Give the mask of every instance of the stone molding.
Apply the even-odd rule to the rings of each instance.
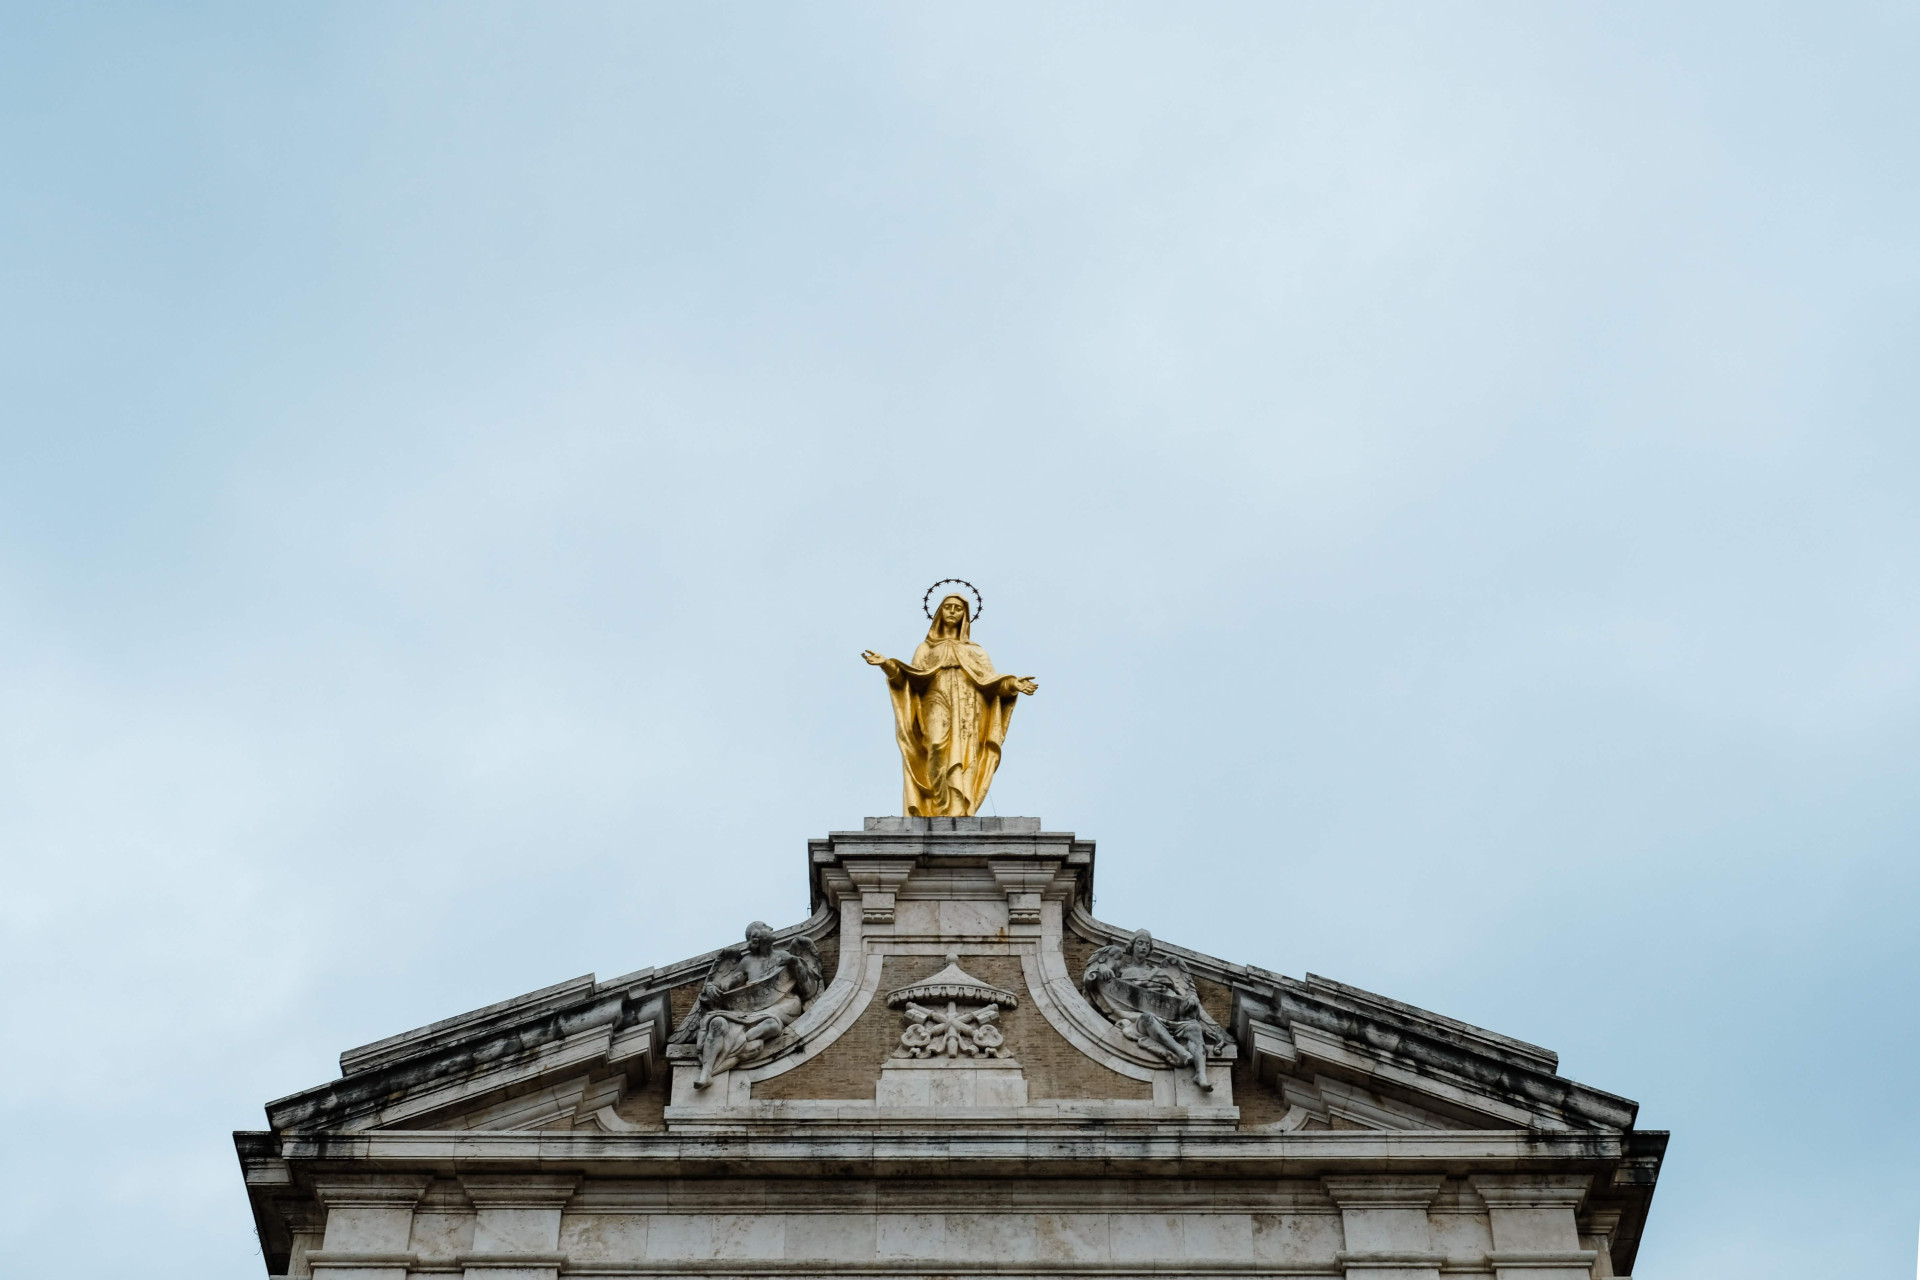
[[[1571,1267],[1589,1270],[1598,1257],[1598,1251],[1585,1249],[1565,1251],[1491,1251],[1486,1256],[1487,1264],[1501,1270],[1560,1269]]]
[[[561,1208],[575,1194],[581,1181],[577,1174],[510,1173],[506,1174],[461,1174],[459,1180],[468,1199],[476,1209],[499,1208]]]
[[[1010,1175],[966,1180],[966,1211],[1065,1214],[1112,1212],[1119,1199],[1128,1210],[1159,1213],[1247,1214],[1337,1217],[1339,1212],[1315,1178],[1291,1177],[1210,1178],[1200,1182],[1177,1179],[1130,1179],[1119,1192],[1113,1178],[1082,1173],[1079,1177]],[[567,1216],[754,1212],[787,1214],[818,1211],[823,1203],[819,1186],[811,1180],[716,1177],[693,1183],[664,1179],[590,1178],[567,1206]],[[840,1180],[837,1200],[891,1216],[951,1212],[956,1202],[949,1185],[936,1180],[852,1177]]]
[[[1167,1263],[1111,1262],[1092,1263],[1054,1260],[1009,1262],[942,1260],[936,1264],[906,1260],[860,1263],[841,1260],[773,1261],[731,1260],[642,1263],[600,1263],[573,1261],[566,1265],[567,1276],[670,1276],[683,1274],[721,1276],[792,1276],[797,1273],[825,1277],[856,1276],[892,1280],[925,1280],[930,1276],[1005,1276],[1031,1280],[1052,1275],[1115,1277],[1124,1280],[1142,1280],[1142,1276],[1165,1277],[1243,1276],[1248,1277],[1339,1277],[1345,1273],[1329,1266],[1200,1261]]]
[[[914,863],[911,858],[875,858],[847,858],[840,865],[846,879],[859,893],[862,923],[867,926],[892,925],[895,921],[896,898],[898,890],[912,872]]]
[[[396,1267],[416,1267],[420,1260],[418,1254],[409,1251],[383,1252],[321,1249],[308,1252],[306,1259],[310,1266],[342,1270],[389,1270]]]
[[[595,993],[594,975],[588,974],[340,1053],[339,1062],[343,1075],[354,1075],[402,1061],[429,1045],[440,1049],[481,1038],[502,1024],[519,1023],[578,1004]]]
[[[1078,1134],[1100,1124],[1136,1130],[1153,1125],[1170,1137],[1233,1132],[1237,1121],[1237,1108],[1168,1108],[1149,1101],[1053,1099],[1022,1105],[904,1104],[861,1100],[762,1100],[723,1110],[668,1108],[669,1132],[691,1136],[781,1132],[790,1129],[861,1131],[896,1137],[952,1134],[959,1125],[975,1126],[975,1133],[1001,1132],[1011,1136],[1026,1130],[1064,1130]],[[931,1068],[986,1077],[1020,1074],[1018,1061],[996,1059],[987,1061],[891,1060],[881,1073]],[[1024,1094],[1024,1079],[1018,1081],[1018,1092]]]
[[[409,1209],[419,1201],[432,1181],[431,1174],[399,1174],[370,1172],[360,1174],[315,1178],[311,1184],[314,1197],[328,1208],[384,1208],[405,1207]]]
[[[1092,843],[1078,840],[1070,833],[1041,831],[1039,818],[1001,818],[979,816],[963,818],[868,817],[860,831],[837,831],[809,843],[814,907],[837,904],[847,893],[854,861],[905,859],[923,866],[991,865],[997,888],[995,896],[1005,903],[1011,894],[1038,894],[1090,905],[1094,854]],[[1031,910],[1030,900],[1009,905],[1026,917]],[[1016,923],[1037,924],[1037,919],[1027,919]]]
[[[469,1036],[445,1047],[423,1046],[420,1061],[383,1061],[329,1086],[267,1105],[270,1122],[282,1132],[313,1128],[347,1130],[405,1126],[427,1127],[450,1111],[470,1109],[570,1074],[645,1080],[656,1067],[667,1033],[667,999],[663,991],[629,1000],[624,993],[609,994],[577,1009],[554,1009],[545,1001],[535,1009],[533,1028],[490,1027],[491,1042],[476,1042]],[[572,993],[576,984],[562,984]]]
[[[1436,1174],[1411,1176],[1331,1176],[1322,1178],[1321,1182],[1331,1200],[1342,1209],[1416,1209],[1424,1211],[1434,1202],[1444,1178]]]
[[[1474,1174],[1467,1179],[1477,1195],[1491,1208],[1575,1208],[1585,1200],[1592,1182],[1589,1175]]]
[[[1269,1082],[1321,1072],[1368,1089],[1383,1090],[1468,1127],[1552,1130],[1629,1130],[1634,1117],[1633,1104],[1548,1073],[1542,1065],[1552,1058],[1501,1048],[1498,1056],[1490,1056],[1491,1032],[1470,1037],[1438,1022],[1422,1030],[1395,1013],[1395,1022],[1379,1022],[1390,1002],[1348,999],[1338,984],[1307,985],[1276,977],[1270,982],[1234,981],[1231,1029],[1252,1060],[1256,1077]]]
[[[282,1157],[299,1161],[352,1161],[372,1170],[394,1166],[452,1173],[469,1162],[514,1163],[604,1176],[687,1176],[720,1165],[737,1174],[791,1177],[826,1168],[843,1177],[968,1168],[970,1177],[1083,1169],[1092,1161],[1106,1172],[1161,1172],[1178,1165],[1206,1177],[1282,1177],[1466,1167],[1483,1162],[1509,1169],[1553,1170],[1568,1163],[1587,1165],[1617,1161],[1629,1151],[1621,1135],[1464,1131],[1244,1133],[1174,1122],[1144,1129],[1136,1122],[1088,1126],[1083,1133],[1062,1135],[1003,1127],[948,1124],[938,1143],[916,1133],[809,1132],[784,1141],[761,1135],[610,1134],[580,1131],[492,1133],[378,1131],[336,1135],[287,1134],[281,1141]]]

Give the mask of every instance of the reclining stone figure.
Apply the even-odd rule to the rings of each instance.
[[[1120,1027],[1125,1036],[1154,1050],[1173,1063],[1193,1068],[1197,1086],[1209,1092],[1213,1086],[1207,1075],[1208,1051],[1226,1048],[1232,1038],[1202,1007],[1193,977],[1179,958],[1167,954],[1155,960],[1152,936],[1142,928],[1127,943],[1106,946],[1091,956],[1082,981],[1089,1000]]]
[[[824,986],[822,960],[812,941],[800,936],[776,944],[773,929],[758,920],[746,928],[746,941],[721,951],[691,1009],[669,1039],[669,1043],[697,1043],[700,1054],[700,1069],[694,1087],[707,1088],[715,1075],[752,1061],[770,1049]]]

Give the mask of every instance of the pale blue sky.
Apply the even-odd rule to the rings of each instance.
[[[684,956],[805,913],[804,840],[898,805],[898,774],[883,688],[858,651],[910,652],[927,582],[960,574],[987,595],[978,635],[1000,666],[1043,682],[1015,719],[993,803],[1100,841],[1100,915],[1235,959],[1331,976],[1558,1049],[1567,1075],[1641,1101],[1641,1123],[1675,1131],[1638,1271],[1672,1280],[1906,1274],[1920,1214],[1920,978],[1920,138],[1920,9],[1913,4],[1137,6],[22,6],[0,8],[0,848],[1,1254],[19,1277],[262,1277],[228,1131],[262,1125],[261,1102],[331,1078],[340,1049],[590,970],[605,976]]]

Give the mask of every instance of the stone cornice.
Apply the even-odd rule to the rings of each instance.
[[[1193,1176],[1315,1177],[1346,1172],[1442,1172],[1470,1163],[1480,1169],[1598,1172],[1629,1157],[1633,1135],[1456,1131],[1398,1132],[1350,1131],[1254,1134],[1163,1128],[1147,1132],[1116,1126],[1077,1134],[1006,1130],[932,1134],[809,1130],[804,1136],[631,1134],[539,1131],[511,1133],[406,1132],[282,1135],[281,1156],[297,1167],[354,1167],[470,1172],[493,1167],[536,1167],[556,1172],[658,1176],[729,1174],[800,1176],[824,1167],[844,1176],[929,1170],[976,1177],[1045,1172],[1056,1175],[1097,1167],[1110,1172],[1164,1172],[1176,1167]]]
[[[1083,905],[1091,904],[1095,846],[1067,832],[1041,831],[1039,818],[963,817],[959,818],[868,817],[861,831],[838,831],[808,842],[812,901],[815,910],[838,901],[847,891],[847,869],[855,864],[875,862],[903,863],[936,872],[941,866],[990,868],[1002,891],[1061,896]],[[1060,892],[1051,887],[1058,876],[1066,879]],[[1035,864],[1031,876],[1020,869],[1025,863]]]
[[[1338,984],[1309,985],[1278,977],[1267,983],[1234,983],[1233,1030],[1251,1052],[1258,1076],[1323,1073],[1389,1092],[1471,1124],[1505,1124],[1534,1129],[1631,1130],[1638,1104],[1551,1073],[1542,1057],[1495,1050],[1487,1036],[1465,1036],[1451,1020],[1423,1021],[1413,1007],[1349,998]]]

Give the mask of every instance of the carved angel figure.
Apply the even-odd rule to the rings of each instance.
[[[1108,945],[1093,954],[1083,976],[1083,986],[1090,1001],[1121,1028],[1127,1038],[1151,1047],[1173,1063],[1193,1067],[1197,1086],[1211,1092],[1206,1063],[1209,1050],[1226,1048],[1232,1037],[1202,1008],[1194,979],[1182,961],[1168,954],[1155,959],[1152,936],[1142,928],[1125,944]]]
[[[776,945],[772,928],[758,920],[747,927],[745,943],[725,948],[716,960],[692,1008],[668,1042],[699,1044],[700,1068],[694,1087],[709,1087],[713,1076],[755,1058],[780,1037],[824,986],[822,960],[812,941],[798,936]]]

